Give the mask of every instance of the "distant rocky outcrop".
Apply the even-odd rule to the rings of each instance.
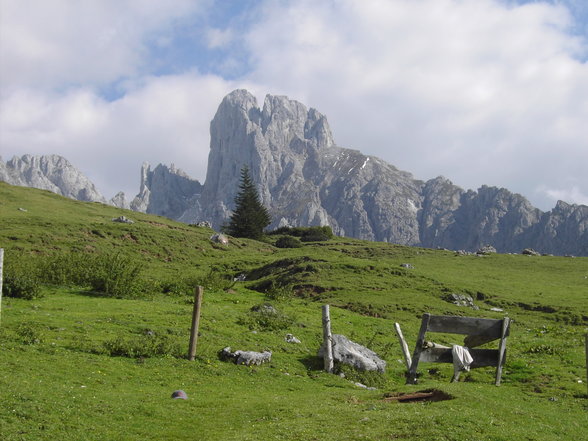
[[[181,170],[176,168],[172,163],[170,167],[160,164],[152,170],[148,163],[144,163],[141,172],[140,192],[130,204],[132,210],[160,215],[173,219],[180,219],[186,212],[197,208],[202,186],[198,181],[191,178]]]
[[[127,201],[125,193],[121,191],[117,193],[114,197],[109,200],[109,204],[119,208],[126,209],[130,209],[130,203]]]
[[[211,144],[206,181],[199,199],[180,219],[192,223],[205,219],[210,220],[215,228],[220,227],[230,216],[238,186],[241,166],[248,166],[260,192],[260,198],[272,215],[274,222],[270,227],[285,226],[330,225],[336,234],[372,240],[430,247],[475,251],[486,245],[492,245],[498,252],[514,252],[530,246],[544,253],[588,255],[587,214],[588,207],[559,203],[553,211],[543,213],[522,196],[501,188],[483,186],[477,191],[463,190],[441,176],[424,183],[378,158],[336,145],[325,116],[287,97],[267,95],[262,108],[258,106],[255,97],[245,90],[235,90],[223,99],[211,124]]]
[[[0,180],[14,185],[31,187],[46,190],[74,199],[91,202],[99,202],[106,203],[105,199],[90,180],[86,176],[63,157],[56,155],[34,156],[28,154],[21,157],[14,157],[5,164],[0,157]]]
[[[287,97],[267,95],[261,108],[254,96],[245,90],[234,90],[223,99],[211,123],[211,137],[206,180],[204,186],[173,166],[158,165],[152,170],[148,163],[143,164],[139,194],[129,203],[121,192],[111,199],[111,205],[164,216],[192,224],[207,221],[217,230],[230,218],[239,185],[241,167],[247,166],[258,188],[261,201],[269,210],[274,222],[269,227],[329,225],[337,235],[409,245],[458,250],[465,255],[488,245],[503,253],[532,248],[541,254],[576,255],[588,256],[588,206],[569,204],[559,201],[553,210],[544,212],[532,206],[528,200],[503,188],[483,186],[476,191],[462,189],[442,176],[424,182],[376,157],[336,145],[326,117],[317,111]],[[105,202],[91,182],[63,158],[57,156],[37,157],[26,155],[4,164],[0,159],[0,179],[12,184],[44,188],[75,199]]]

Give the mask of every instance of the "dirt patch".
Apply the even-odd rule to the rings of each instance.
[[[384,396],[383,401],[388,402],[394,402],[394,401],[402,403],[419,402],[434,402],[455,399],[452,395],[446,393],[446,392],[436,389],[430,389],[411,393],[386,393]]]

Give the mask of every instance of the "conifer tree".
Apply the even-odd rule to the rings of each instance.
[[[268,210],[261,204],[257,190],[250,176],[248,167],[244,166],[241,170],[241,180],[239,188],[239,192],[235,198],[235,203],[236,207],[225,230],[229,234],[235,237],[241,237],[254,239],[258,239],[262,237],[264,228],[272,222]]]

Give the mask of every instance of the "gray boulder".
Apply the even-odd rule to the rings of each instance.
[[[248,366],[255,365],[260,365],[267,362],[270,362],[272,354],[270,351],[259,352],[251,351],[244,351],[238,350],[232,353],[230,346],[222,349],[219,353],[219,358],[224,361],[231,361],[239,365],[244,365]]]
[[[536,256],[540,256],[541,254],[531,248],[526,248],[522,250],[521,254],[525,255]]]
[[[345,336],[337,334],[332,334],[332,343],[333,357],[335,362],[348,365],[359,371],[376,371],[381,373],[385,372],[386,362],[380,358],[376,353],[369,349],[350,340]],[[318,356],[322,358],[325,350],[324,345],[319,349]]]
[[[491,245],[485,245],[481,247],[476,251],[476,254],[481,255],[486,255],[493,254],[497,253],[497,250]]]
[[[444,297],[445,301],[452,303],[458,306],[468,307],[477,310],[480,308],[474,304],[474,301],[472,297],[468,295],[452,293]]]
[[[132,224],[135,222],[123,215],[120,216],[112,219],[112,222],[124,223],[128,224]]]

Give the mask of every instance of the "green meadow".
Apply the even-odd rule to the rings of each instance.
[[[228,246],[211,242],[212,230],[95,203],[77,202],[49,192],[0,184],[0,248],[4,248],[4,285],[11,287],[13,297],[4,292],[0,321],[0,438],[4,440],[436,440],[582,440],[588,432],[588,405],[585,340],[588,324],[588,258],[492,254],[484,257],[338,237],[318,242],[304,242],[301,248],[277,248],[275,234],[259,241],[231,238]],[[399,322],[412,353],[423,313],[435,314],[495,318],[511,317],[512,322],[501,386],[494,386],[494,368],[480,368],[462,374],[458,383],[451,383],[452,364],[419,363],[419,384],[406,386],[404,362],[393,324]],[[387,362],[386,374],[361,373],[339,366],[336,374],[324,373],[317,352],[322,340],[321,306],[331,304],[332,330],[374,350]],[[219,361],[218,352],[229,345],[233,350],[272,351],[271,363],[250,367]],[[196,360],[186,360],[196,285],[205,287]],[[388,395],[438,389],[452,397],[443,401],[402,403],[385,399]],[[450,293],[471,295],[479,309],[457,306],[444,299]],[[463,335],[432,334],[437,344],[463,344]],[[279,312],[270,316],[254,307],[269,303]],[[189,400],[170,399],[173,390],[184,389]],[[134,224],[116,223],[111,220],[124,214]],[[286,343],[285,334],[294,334],[302,343]],[[233,280],[244,273],[245,281]],[[497,341],[484,347],[497,348]]]

